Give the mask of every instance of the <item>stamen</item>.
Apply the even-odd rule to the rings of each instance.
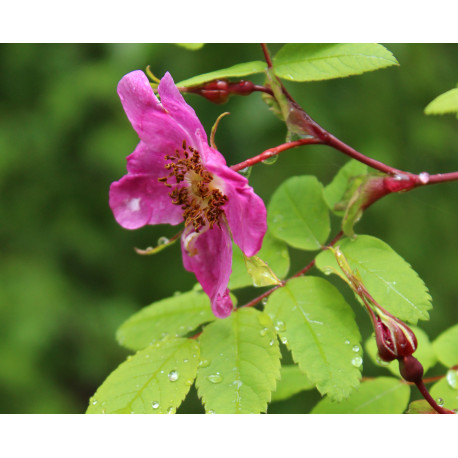
[[[165,159],[172,162],[165,164],[165,169],[171,172],[166,176],[157,179],[169,188],[174,188],[169,194],[174,205],[179,205],[183,211],[183,217],[186,226],[192,226],[197,234],[208,224],[210,229],[216,224],[220,225],[220,220],[225,211],[221,208],[229,199],[219,189],[211,185],[213,178],[212,174],[206,169],[202,163],[199,151],[191,146],[187,146],[185,139],[182,144],[182,152],[176,150],[174,155],[164,155]],[[167,181],[175,176],[175,182],[173,185]],[[184,182],[187,183],[179,187],[177,185]]]

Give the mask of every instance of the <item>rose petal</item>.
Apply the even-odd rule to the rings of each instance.
[[[182,248],[183,262],[185,269],[194,273],[206,294],[210,297],[213,313],[219,318],[224,318],[230,315],[233,305],[227,287],[231,273],[232,257],[232,249],[231,238],[225,225],[221,225],[221,227],[215,226],[213,228],[199,234],[192,241],[193,245],[191,250],[197,253],[193,255],[189,255],[187,250],[186,243],[187,237],[191,238],[195,233],[185,232],[182,237]]]
[[[167,72],[161,80],[158,89],[159,94],[161,98],[161,102],[163,106],[174,120],[181,126],[183,130],[189,133],[190,139],[190,145],[200,150],[205,146],[208,147],[206,133],[193,108],[187,104],[174,82],[169,72]]]
[[[206,167],[213,173],[219,177],[223,184],[224,190],[224,194],[228,197],[228,201],[223,207],[234,240],[247,257],[252,257],[261,249],[263,238],[267,230],[266,214],[267,214],[263,200],[255,193],[252,187],[248,185],[248,180],[238,173],[227,167],[216,167],[209,162]]]
[[[180,207],[172,204],[172,200],[168,194],[169,190],[163,183],[157,181],[157,178],[144,174],[138,174],[136,175],[127,175],[111,185],[109,195],[109,204],[112,210],[116,220],[121,226],[127,229],[136,229],[145,225],[164,224],[169,224],[176,225],[183,221],[182,211]]]

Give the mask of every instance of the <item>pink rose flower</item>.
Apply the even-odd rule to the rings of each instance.
[[[127,174],[110,186],[109,203],[118,224],[127,229],[136,229],[145,225],[166,224],[176,225],[184,221],[185,226],[181,239],[183,263],[186,270],[193,272],[205,292],[209,296],[214,314],[221,318],[229,316],[233,307],[227,286],[231,272],[232,256],[231,238],[248,257],[255,255],[261,247],[263,238],[267,228],[265,207],[261,198],[255,194],[247,179],[227,166],[224,157],[215,149],[208,145],[206,134],[194,111],[185,101],[168,73],[162,78],[158,88],[160,100],[156,97],[146,76],[142,71],[134,71],[124,76],[118,86],[118,93],[127,116],[140,139],[135,151],[127,157]]]

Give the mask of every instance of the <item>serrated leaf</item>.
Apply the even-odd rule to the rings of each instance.
[[[282,241],[275,238],[267,231],[263,241],[262,247],[257,256],[267,263],[269,267],[275,274],[279,278],[283,278],[288,274],[290,262],[288,250],[286,244]],[[243,254],[237,246],[233,243],[233,249],[232,272],[228,288],[231,290],[253,285],[253,281],[247,271],[246,265]]]
[[[402,414],[407,407],[410,396],[410,389],[408,385],[395,378],[387,377],[379,377],[373,380],[369,380],[362,382],[358,390],[355,390],[348,399],[340,403],[333,402],[327,397],[322,400],[314,407],[310,413],[315,414]]]
[[[292,352],[293,359],[322,394],[328,394],[333,400],[341,400],[347,397],[358,384],[361,377],[360,369],[362,362],[359,342],[361,338],[354,317],[353,311],[335,287],[322,278],[308,276],[292,279],[283,287],[275,291],[269,298],[265,310],[272,319],[282,340]]]
[[[133,350],[138,350],[144,348],[152,343],[170,336],[183,336],[194,330],[202,324],[217,319],[211,311],[210,302],[208,296],[200,291],[193,290],[188,292],[176,295],[152,304],[140,310],[123,323],[117,331],[116,337],[120,345]]]
[[[424,283],[410,265],[388,245],[379,239],[366,235],[360,235],[351,239],[347,238],[338,242],[339,246],[353,270],[358,272],[367,290],[380,305],[401,320],[416,324],[419,319],[424,320],[430,319],[427,310],[432,308],[430,295]],[[323,273],[341,272],[333,254],[329,249],[319,254],[316,258],[316,265]]]
[[[91,414],[110,413],[114,414],[173,413],[186,396],[195,377],[199,360],[199,345],[195,340],[179,338],[161,342],[142,350],[131,356],[109,375],[91,399],[86,413]]]
[[[438,414],[430,405],[427,401],[422,399],[423,400],[417,400],[410,403],[408,410],[404,413],[409,414]]]
[[[297,365],[284,365],[281,367],[280,378],[276,390],[272,394],[272,402],[284,400],[302,391],[313,389],[315,386],[301,370]]]
[[[437,358],[427,334],[421,329],[411,325],[410,328],[414,333],[417,339],[418,345],[417,349],[414,354],[415,358],[419,360],[423,367],[425,373],[436,364]],[[396,360],[389,363],[381,361],[378,357],[378,352],[375,337],[371,336],[365,341],[365,348],[367,353],[374,363],[389,370],[394,376],[401,377],[399,370],[399,365]]]
[[[343,216],[345,209],[345,197],[348,190],[350,195],[360,184],[360,180],[357,179],[368,173],[369,169],[367,165],[352,159],[345,164],[338,172],[330,183],[325,187],[323,192],[325,200],[332,212],[339,216]]]
[[[284,45],[273,59],[273,66],[275,74],[279,77],[292,81],[312,81],[339,78],[371,71],[398,64],[393,54],[380,44],[371,43],[313,44],[294,43]]]
[[[192,51],[198,50],[202,48],[204,45],[204,43],[176,43],[176,45]]]
[[[435,339],[433,343],[433,347],[439,361],[447,367],[449,368],[458,365],[458,323],[448,329],[442,333]]]
[[[433,101],[428,104],[424,111],[428,115],[454,113],[458,113],[458,88],[454,88],[436,97]]]
[[[446,377],[442,379],[437,382],[431,387],[430,392],[431,396],[441,405],[445,408],[450,410],[454,410],[458,409],[458,387],[457,383],[458,371],[452,369],[447,372]]]
[[[271,397],[271,392],[275,390],[276,382],[280,373],[280,353],[272,321],[265,313],[249,308],[236,310],[226,319],[216,321],[207,326],[199,338],[201,349],[201,364],[198,370],[196,384],[199,395],[202,399],[207,413],[257,413],[264,412]]]
[[[241,63],[230,67],[214,71],[193,77],[175,84],[179,87],[188,87],[195,86],[217,79],[241,77],[259,73],[263,73],[266,69],[266,63],[262,61],[253,61],[249,62]]]
[[[284,181],[274,193],[268,207],[268,223],[271,233],[276,237],[284,241],[293,247],[305,250],[319,250],[330,234],[330,219],[328,209],[323,197],[323,186],[314,176],[295,176]]]

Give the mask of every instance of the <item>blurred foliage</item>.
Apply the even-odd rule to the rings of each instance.
[[[108,185],[125,174],[125,158],[137,144],[137,137],[126,118],[116,93],[116,84],[125,73],[149,66],[158,77],[169,70],[176,81],[246,61],[263,59],[258,44],[209,44],[196,51],[169,44],[5,44],[0,45],[0,215],[0,413],[76,413],[85,411],[88,400],[109,373],[125,358],[126,352],[115,342],[115,330],[129,315],[152,302],[191,288],[196,280],[182,268],[179,244],[152,256],[138,256],[133,249],[155,245],[159,236],[172,236],[177,229],[161,225],[128,232],[115,223],[108,205]],[[458,75],[457,44],[388,44],[401,66],[350,78],[304,84],[286,83],[288,89],[316,121],[335,135],[367,155],[406,171],[438,173],[458,170],[457,123],[455,116],[427,117],[422,111],[430,101],[456,84]],[[404,195],[391,195],[370,208],[355,228],[357,233],[368,233],[384,240],[413,266],[430,289],[434,305],[430,322],[420,323],[432,340],[456,320],[456,252],[458,183],[447,183],[419,189]],[[221,111],[232,112],[220,124],[215,141],[231,165],[283,142],[286,134],[283,124],[269,112],[258,93],[248,98],[233,98],[222,108],[194,95],[187,96],[208,132]],[[257,165],[249,178],[257,193],[267,201],[277,186],[292,174],[314,174],[327,185],[347,157],[322,146],[307,146],[284,153],[274,165]],[[320,397],[315,389],[271,406],[268,412],[306,412]],[[194,388],[178,412],[202,412]],[[310,259],[303,253],[294,253],[292,272],[303,267]],[[368,319],[355,307],[364,338],[369,335]],[[364,375],[381,373],[367,358]],[[262,85],[262,76],[255,75],[252,80]],[[284,363],[290,362],[290,356],[285,352]],[[281,45],[269,46],[274,53]],[[245,298],[254,297],[250,289]]]

